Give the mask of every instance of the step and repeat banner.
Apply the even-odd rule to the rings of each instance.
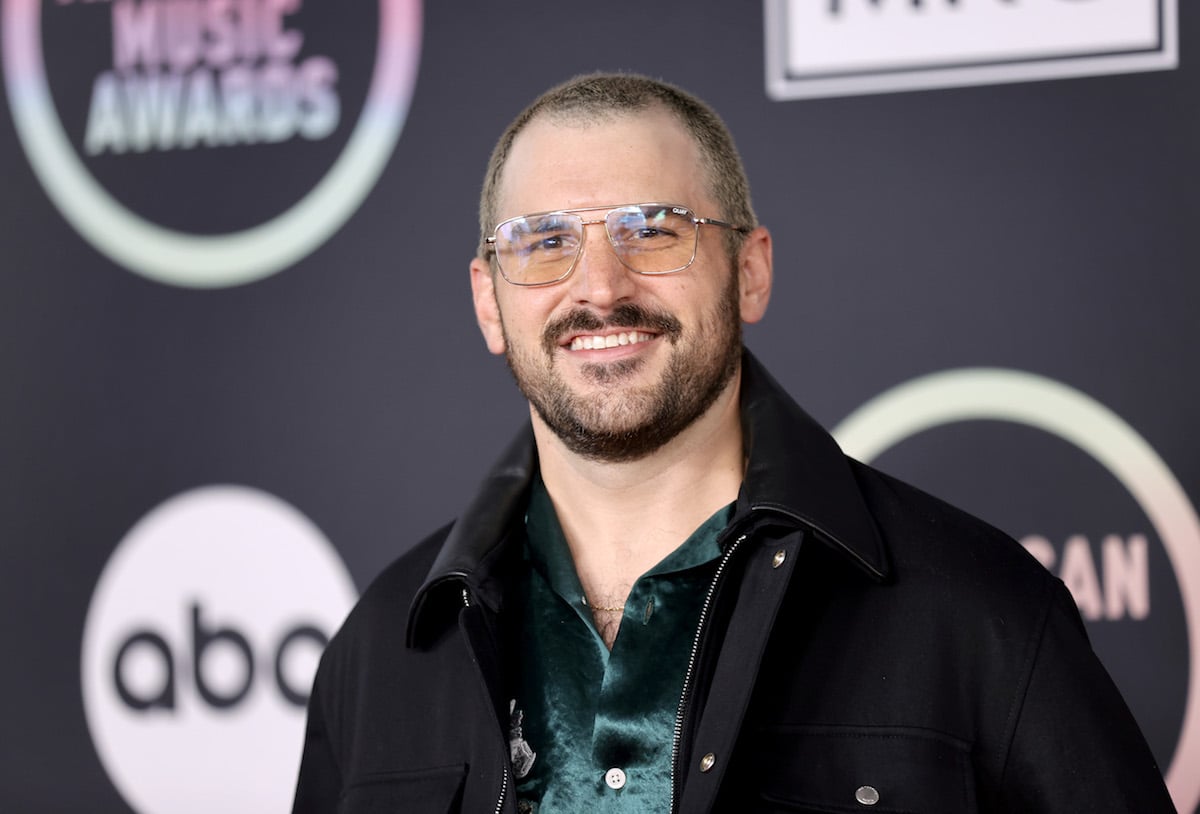
[[[0,607],[6,655],[1,681],[0,810],[166,814],[288,811],[313,671],[322,648],[375,573],[454,514],[525,417],[525,405],[474,327],[466,268],[475,248],[477,195],[490,146],[513,115],[540,91],[578,72],[626,69],[665,78],[706,98],[726,117],[744,154],[760,219],[774,230],[777,284],[768,319],[747,331],[747,343],[849,452],[1004,527],[1071,588],[1094,644],[1145,731],[1181,812],[1200,811],[1200,377],[1200,280],[1200,74],[1188,59],[1200,36],[1200,16],[1178,0],[671,0],[647,7],[398,0],[1,0],[3,103],[0,107]]]

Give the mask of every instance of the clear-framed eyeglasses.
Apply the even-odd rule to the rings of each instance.
[[[585,226],[604,223],[608,239],[617,257],[627,269],[642,275],[663,275],[683,271],[695,260],[700,225],[711,225],[747,234],[749,228],[710,218],[699,218],[686,206],[660,203],[642,203],[611,207],[604,206],[537,213],[511,218],[499,223],[485,242],[496,257],[498,268],[507,282],[520,286],[545,286],[562,281],[572,273],[582,252]],[[603,218],[584,218],[585,213],[605,212]]]

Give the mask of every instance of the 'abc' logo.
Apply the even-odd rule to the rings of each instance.
[[[306,704],[319,654],[357,597],[354,586],[334,548],[308,519],[288,504],[259,490],[236,486],[210,486],[183,493],[154,508],[134,526],[113,552],[98,582],[89,607],[82,649],[82,687],[88,726],[99,757],[117,789],[138,814],[287,811],[296,776],[303,737]]]
[[[254,685],[256,666],[255,653],[247,636],[237,628],[226,626],[212,626],[204,619],[201,603],[192,603],[190,610],[190,659],[192,683],[201,699],[215,709],[232,709],[245,700]],[[118,648],[113,667],[113,681],[118,696],[131,710],[144,711],[158,709],[175,711],[177,702],[179,663],[165,637],[153,628],[135,630]],[[312,676],[310,671],[305,682],[289,676],[285,666],[296,649],[308,646],[318,655],[329,641],[327,635],[313,625],[303,624],[286,631],[273,650],[273,683],[282,698],[299,708],[306,705]],[[130,685],[126,663],[137,658],[140,649],[157,662],[162,679],[158,689],[150,693]],[[206,675],[206,658],[221,650],[233,653],[240,675],[230,687],[214,686],[213,680]]]

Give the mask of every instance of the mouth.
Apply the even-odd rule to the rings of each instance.
[[[629,303],[621,303],[606,318],[584,308],[577,308],[545,325],[542,338],[543,348],[547,354],[562,353],[581,354],[580,358],[592,357],[593,362],[614,361],[620,357],[639,355],[647,351],[655,340],[666,339],[673,343],[677,342],[682,332],[682,325],[673,315],[661,310],[655,310]]]
[[[604,334],[577,334],[566,337],[560,344],[571,351],[589,350],[601,350],[639,344],[653,340],[659,335],[648,331],[636,330],[625,330]]]

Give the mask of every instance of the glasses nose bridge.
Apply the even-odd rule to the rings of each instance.
[[[581,227],[586,233],[586,227],[593,225],[604,225],[606,235],[611,242],[612,238],[608,222],[607,217],[586,219],[579,215]]]
[[[608,218],[611,213],[611,209],[604,217],[585,218],[581,215],[577,215],[582,233],[579,245],[579,250],[576,263],[583,253],[586,242],[586,227],[596,225],[603,225],[605,237],[609,247],[622,265],[628,267],[619,247],[612,234]]]

